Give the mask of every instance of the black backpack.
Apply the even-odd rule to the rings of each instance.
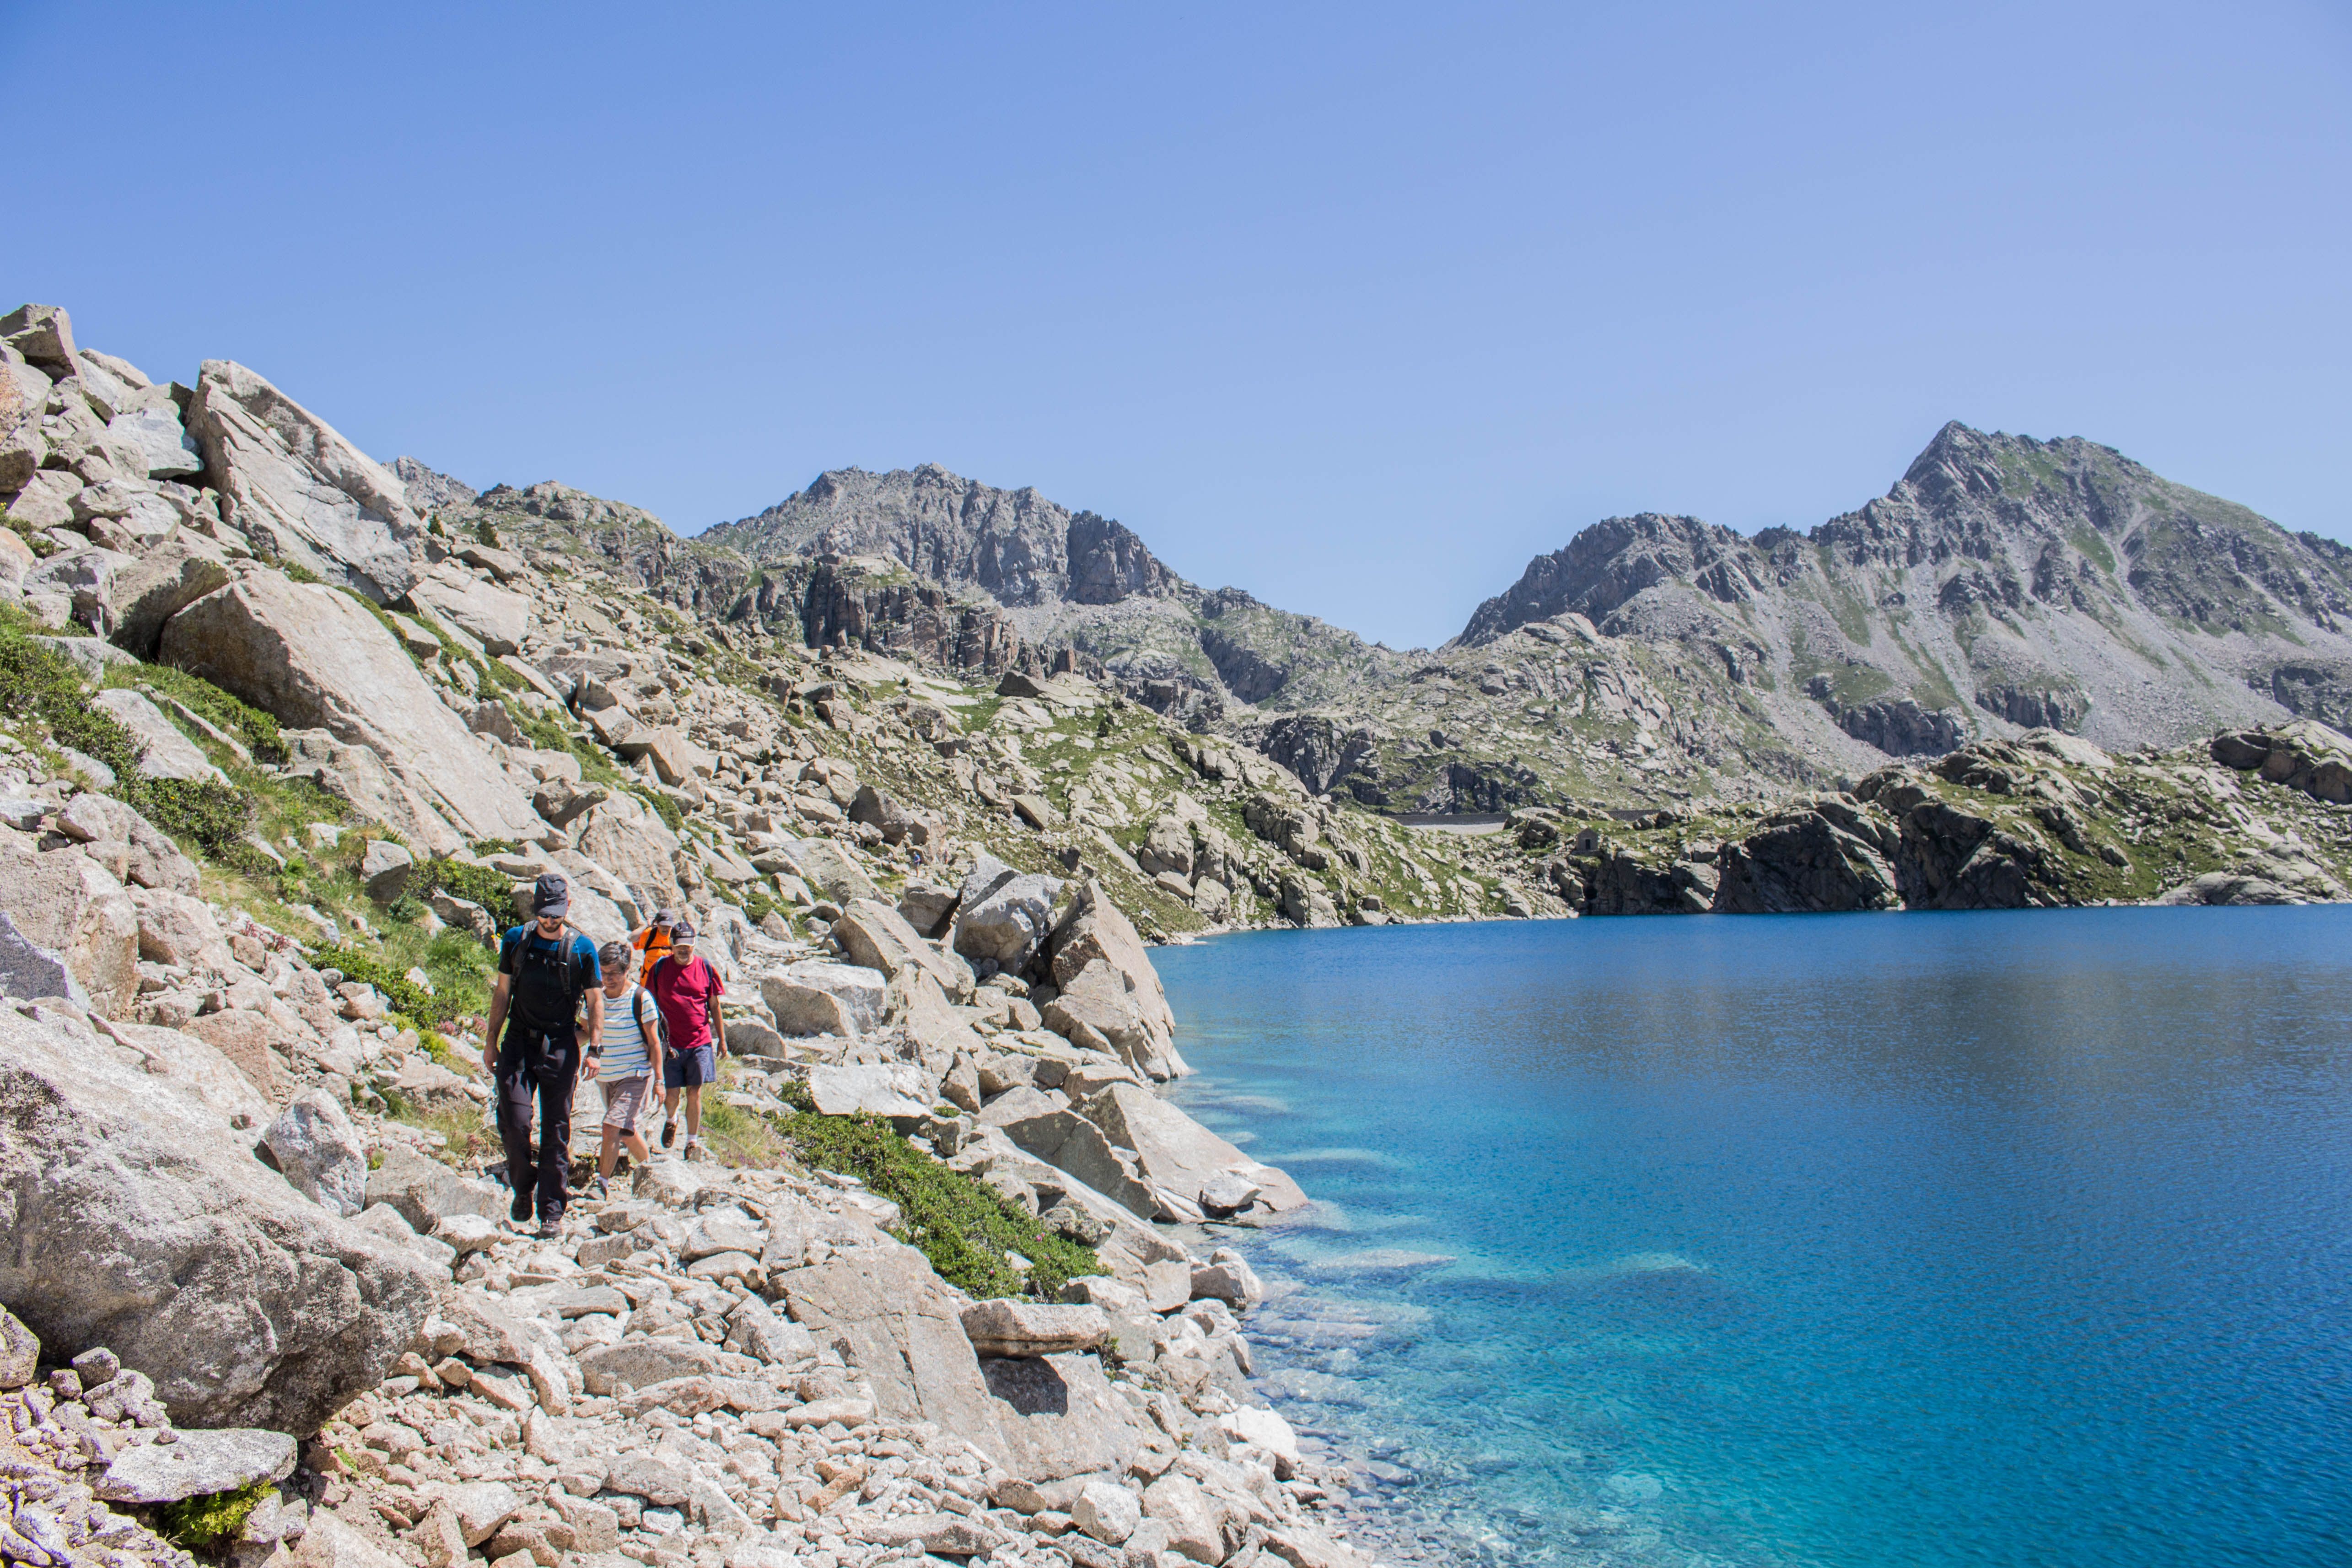
[[[512,1016],[531,1032],[544,1034],[576,1023],[581,1002],[588,987],[587,956],[591,951],[582,940],[567,931],[551,953],[533,929],[518,927],[520,936],[510,1005]]]

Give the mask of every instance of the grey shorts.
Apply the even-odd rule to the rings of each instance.
[[[650,1074],[641,1074],[630,1078],[616,1079],[598,1079],[603,1090],[605,1106],[603,1125],[627,1134],[635,1131],[639,1116],[651,1085]]]

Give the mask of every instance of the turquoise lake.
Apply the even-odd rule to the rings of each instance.
[[[1251,1321],[1260,1379],[1297,1426],[1350,1460],[1385,1505],[1397,1561],[1748,1565],[2320,1565],[2352,1564],[2352,910],[2312,908],[1603,920],[1241,934],[1156,954],[1195,1076],[1174,1093],[1197,1117],[1298,1178],[1318,1205],[1299,1221],[1243,1237],[1272,1293]]]

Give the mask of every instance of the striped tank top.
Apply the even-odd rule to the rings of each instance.
[[[655,1003],[634,983],[620,997],[606,996],[601,1076],[607,1079],[623,1079],[646,1075],[651,1071],[650,1056],[639,1020],[640,1011],[647,1026],[655,1019]]]

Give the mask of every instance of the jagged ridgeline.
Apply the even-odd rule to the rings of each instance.
[[[1751,538],[1690,518],[1644,514],[1595,523],[1475,611],[1459,637],[1434,652],[1398,652],[1228,588],[1204,591],[1169,570],[1129,529],[1024,489],[1001,490],[939,469],[832,472],[770,510],[682,542],[643,513],[548,484],[463,500],[462,516],[587,525],[606,558],[683,609],[795,628],[813,646],[859,645],[983,675],[1061,668],[1107,676],[1154,709],[1244,738],[1321,793],[1337,789],[1380,811],[1496,811],[1517,805],[1754,798],[2045,726],[2121,750],[2297,717],[2352,724],[2352,569],[2346,547],[2166,479],[2096,443],[1984,434],[1956,423],[1944,428],[1886,495],[1803,533],[1775,528]]]

